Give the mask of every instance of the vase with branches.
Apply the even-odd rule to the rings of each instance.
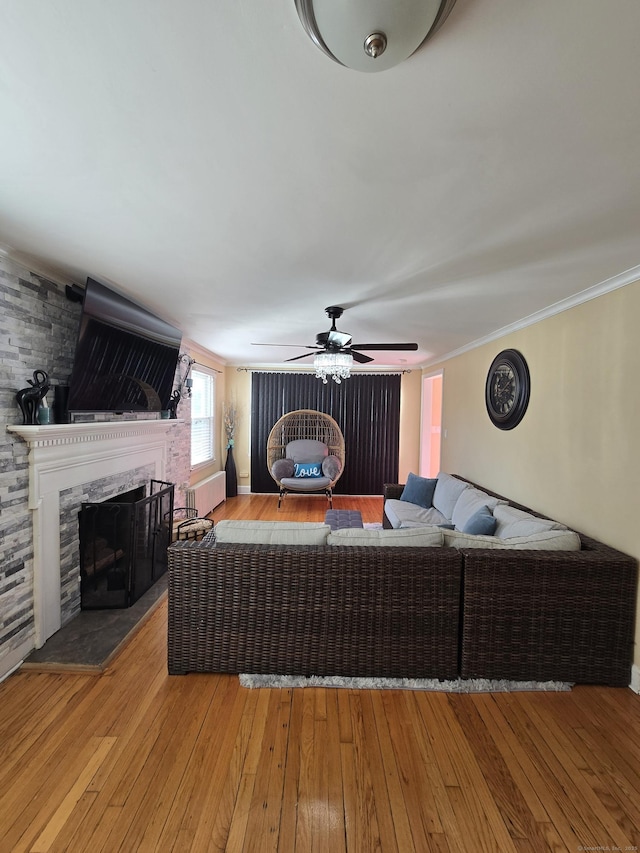
[[[223,422],[227,443],[226,447],[228,449],[234,446],[235,434],[238,418],[238,411],[234,403],[223,403]]]
[[[235,434],[238,422],[238,412],[234,403],[223,403],[223,424],[226,436],[226,440],[227,458],[225,466],[226,478],[226,493],[227,497],[235,497],[237,494],[237,478],[233,450],[235,439]]]

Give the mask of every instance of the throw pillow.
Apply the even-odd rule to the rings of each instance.
[[[401,501],[412,503],[427,509],[432,506],[432,500],[437,480],[424,478],[409,472],[407,482],[400,497]]]
[[[462,528],[462,532],[467,534],[492,536],[496,530],[497,521],[489,508],[485,506],[476,511],[467,521]]]
[[[294,463],[294,478],[318,478],[323,476],[321,463]]]
[[[294,464],[292,460],[283,458],[275,461],[271,470],[272,475],[276,480],[280,481],[286,478],[294,477]]]
[[[322,471],[325,476],[332,480],[336,479],[340,473],[341,469],[340,459],[334,455],[329,455],[322,461]]]

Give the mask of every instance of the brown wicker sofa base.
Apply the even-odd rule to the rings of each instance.
[[[636,559],[580,533],[582,549],[578,551],[527,551],[462,549],[463,577],[460,675],[465,678],[529,680],[553,680],[627,687],[631,681],[638,568]],[[385,498],[399,498],[403,485],[392,484],[385,488]],[[510,505],[536,515],[540,514],[509,500]],[[491,494],[501,497],[481,486],[476,486]]]
[[[171,675],[189,672],[264,673],[310,675],[455,678],[458,674],[461,555],[453,549],[370,547],[242,545],[181,542],[169,547],[168,594],[168,667]]]

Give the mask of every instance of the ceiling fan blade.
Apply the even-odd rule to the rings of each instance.
[[[315,355],[315,353],[304,353],[300,355],[292,358],[286,359],[285,358],[285,362],[291,362],[296,361],[303,358],[308,358],[311,354]]]
[[[418,347],[418,343],[377,343],[375,344],[370,343],[366,344],[351,344],[351,349],[377,351],[390,351],[394,350],[399,351],[417,351]]]
[[[258,346],[279,347],[295,347],[299,349],[305,348],[312,349],[316,349],[316,345],[300,345],[277,343],[260,343],[254,342],[250,345]]]
[[[350,354],[352,355],[354,361],[361,364],[372,362],[374,359],[361,353],[352,351]]]

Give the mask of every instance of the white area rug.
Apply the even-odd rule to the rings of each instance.
[[[377,523],[363,523],[363,528],[366,529],[372,529],[374,530],[379,529],[383,529],[383,527],[382,523],[375,522]]]
[[[259,674],[239,674],[240,685],[247,688],[283,688],[316,687],[362,689],[385,689],[463,693],[482,693],[528,691],[570,691],[573,684],[565,682],[510,681],[506,680],[471,679],[442,680],[434,679],[343,677],[339,676],[304,676]]]

